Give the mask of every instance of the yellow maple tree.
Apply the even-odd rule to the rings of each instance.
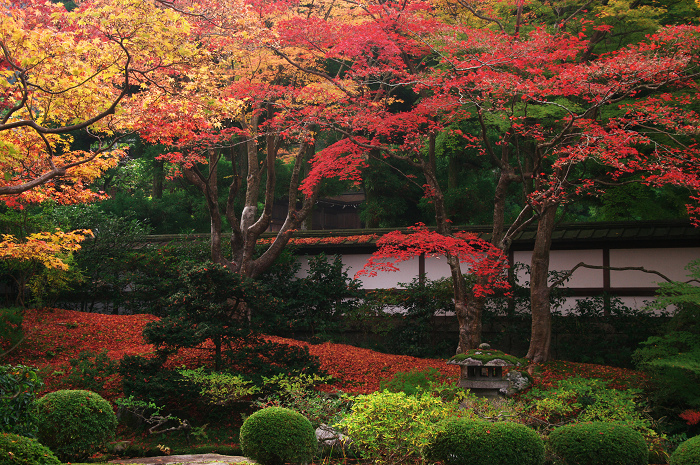
[[[62,203],[82,202],[100,195],[87,190],[87,184],[116,163],[124,153],[119,138],[132,129],[124,108],[126,102],[139,99],[150,92],[165,91],[163,84],[168,75],[197,54],[196,46],[188,41],[189,24],[179,13],[152,1],[132,0],[97,0],[81,2],[78,8],[69,12],[61,5],[31,0],[20,3],[9,0],[0,0],[3,13],[0,17],[0,199],[11,205],[20,202],[36,202],[51,198]],[[93,140],[90,148],[73,149],[73,133],[82,130],[87,131]]]
[[[123,140],[132,134],[143,110],[142,100],[154,100],[178,86],[176,77],[184,75],[184,69],[197,62],[201,53],[190,35],[190,23],[183,14],[153,0],[84,0],[73,11],[67,11],[63,5],[39,0],[0,0],[0,120],[0,200],[9,206],[22,208],[26,204],[51,200],[61,204],[82,203],[101,197],[102,193],[92,191],[89,185],[107,169],[114,166],[127,151]],[[43,286],[36,277],[42,274],[57,287],[68,271],[70,256],[91,232],[80,230],[71,232],[40,232],[21,239],[6,234],[0,243],[0,259],[17,282],[19,302],[24,305],[24,290]],[[76,144],[75,136],[79,132],[90,137],[89,143]]]
[[[65,287],[68,282],[69,263],[72,253],[80,249],[80,243],[93,234],[90,230],[78,230],[70,232],[64,232],[58,229],[54,232],[43,232],[32,234],[22,240],[17,239],[14,235],[3,234],[0,243],[0,259],[3,263],[4,267],[14,279],[17,286],[17,303],[24,308],[26,290],[31,289],[36,294],[41,294],[40,289],[48,287]],[[42,299],[35,296],[36,302]]]

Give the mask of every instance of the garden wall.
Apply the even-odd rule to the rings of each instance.
[[[667,280],[688,281],[685,265],[694,260],[700,260],[700,230],[684,223],[638,222],[640,223],[577,224],[560,226],[554,238],[550,259],[550,269],[554,274],[570,270],[581,262],[598,268],[579,267],[562,287],[567,289],[569,295],[562,304],[562,311],[573,308],[580,299],[606,294],[618,296],[627,307],[640,308],[653,297],[658,287],[657,283]],[[374,277],[359,276],[364,290],[402,288],[401,283],[409,283],[423,274],[428,279],[434,280],[450,276],[449,268],[444,258],[420,256],[399,264],[399,271],[382,273]],[[328,255],[339,254],[348,270],[348,275],[353,276],[364,267],[374,248],[365,244],[304,245],[297,250],[304,265],[304,254],[314,255],[323,252]],[[528,268],[532,252],[534,233],[526,231],[514,240],[509,259],[522,286],[529,281]],[[481,232],[485,227],[473,227],[469,229],[488,239],[488,232]],[[303,237],[312,238],[314,232],[306,232]],[[300,275],[304,276],[305,269],[303,265]],[[334,231],[336,237],[342,234]],[[315,232],[321,238],[320,232]]]

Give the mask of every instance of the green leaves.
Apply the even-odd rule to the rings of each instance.
[[[109,357],[106,349],[102,349],[101,351],[97,352],[89,350],[84,350],[79,353],[77,358],[72,359],[69,361],[72,368],[70,375],[65,380],[75,387],[97,392],[103,391],[105,383],[118,372],[118,363]]]
[[[559,380],[555,385],[548,389],[533,389],[521,399],[526,402],[526,410],[528,414],[552,424],[573,421],[597,421],[620,422],[642,431],[648,431],[651,427],[651,422],[642,412],[643,405],[639,402],[640,390],[633,389],[621,390],[609,388],[606,382],[599,379],[591,379],[580,377]]]
[[[689,407],[696,408],[700,407],[700,339],[697,334],[685,331],[673,331],[663,336],[650,338],[640,345],[639,349],[634,353],[634,358],[639,368],[649,373],[653,378],[657,388],[654,393],[657,400],[663,405],[681,409]]]
[[[490,422],[465,418],[452,418],[441,424],[437,432],[423,451],[424,458],[430,462],[439,461],[447,465],[497,465],[506,464],[541,465],[545,463],[545,454],[543,441],[535,431],[524,425],[512,422]]]
[[[413,397],[402,392],[396,393],[383,391],[355,397],[352,412],[337,425],[347,429],[347,435],[353,439],[353,444],[358,447],[363,457],[375,460],[379,463],[396,463],[410,457],[419,457],[421,449],[428,443],[439,422],[456,415],[458,410],[457,403],[447,404],[427,391]]]
[[[37,392],[41,390],[44,386],[36,368],[20,365],[5,365],[0,367],[0,431],[7,433],[14,433],[31,437],[35,437],[37,430],[30,408],[36,397]]]
[[[193,370],[179,370],[179,373],[186,379],[200,387],[200,394],[208,403],[223,406],[260,392],[260,389],[241,376],[223,372],[215,372],[205,373],[204,368],[200,367]]]
[[[147,341],[166,351],[180,348],[200,346],[210,339],[214,344],[213,357],[216,371],[220,370],[223,365],[222,348],[232,345],[235,340],[249,336],[250,328],[248,313],[258,306],[264,306],[268,301],[267,294],[260,284],[238,273],[233,273],[222,265],[206,262],[206,263],[183,268],[180,275],[182,282],[181,290],[170,297],[171,313],[165,317],[148,325],[144,330],[144,336]]]
[[[45,395],[34,403],[39,428],[38,435],[40,442],[50,448],[60,458],[65,461],[73,461],[86,458],[98,451],[106,445],[107,441],[114,437],[117,424],[117,419],[111,405],[104,399],[94,392],[82,390],[59,390]]]

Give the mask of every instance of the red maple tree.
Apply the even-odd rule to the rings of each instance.
[[[64,173],[58,161],[58,143],[47,136],[80,127],[95,126],[110,135],[112,122],[175,148],[163,156],[206,197],[212,225],[212,259],[253,277],[269,266],[310,211],[324,178],[359,179],[367,157],[406,163],[420,170],[424,179],[411,181],[422,185],[435,210],[436,232],[456,248],[443,248],[453,279],[456,314],[460,322],[460,352],[480,343],[480,320],[489,278],[468,289],[460,262],[462,251],[451,225],[438,172],[440,152],[435,140],[442,131],[457,131],[456,123],[472,120],[480,129],[472,134],[462,133],[465,148],[488,156],[498,177],[491,244],[505,252],[514,234],[532,221],[537,223],[537,238],[531,266],[532,336],[528,357],[538,362],[550,358],[549,251],[558,208],[578,196],[632,178],[657,185],[672,183],[698,190],[697,116],[691,104],[697,93],[699,34],[698,26],[667,26],[639,43],[606,53],[593,53],[591,43],[610,32],[610,25],[567,19],[555,28],[525,22],[524,1],[515,2],[515,29],[509,32],[498,19],[499,7],[485,15],[460,2],[475,18],[459,23],[427,1],[321,1],[317,2],[238,0],[192,2],[163,0],[147,6],[155,13],[125,19],[137,31],[128,38],[101,30],[99,25],[122,21],[121,12],[98,0],[81,7],[103,37],[100,45],[113,51],[109,63],[93,62],[90,69],[58,67],[57,88],[39,82],[29,85],[11,76],[31,75],[30,70],[3,47],[3,103],[2,137],[15,137],[14,129],[25,128],[33,142],[2,139],[3,147],[31,148],[34,166],[27,173],[49,173],[47,180]],[[101,83],[88,94],[100,100],[95,116],[74,111],[92,107],[67,100],[64,110],[40,125],[26,102],[43,92],[45,101],[70,95],[82,85]],[[261,234],[270,226],[280,158],[292,165],[285,219],[276,237],[259,257],[254,254]],[[521,186],[521,211],[512,225],[505,227],[506,192],[514,182]],[[25,165],[8,155],[10,184],[45,183],[40,175],[26,182],[20,173]],[[230,162],[234,168],[225,201],[219,202],[218,166]],[[221,242],[224,221],[231,225],[231,257],[224,256]],[[81,43],[84,28],[64,27],[70,43]],[[138,98],[126,100],[126,89],[139,82]],[[178,30],[161,42],[148,34]],[[165,28],[148,26],[151,17],[163,19]],[[74,81],[82,72],[96,73],[93,79]],[[90,162],[92,155],[72,154]],[[46,43],[44,29],[36,43]],[[7,122],[27,112],[20,122]],[[17,38],[3,36],[3,45]]]
[[[426,194],[435,208],[437,232],[448,238],[453,235],[444,201],[444,189],[438,178],[436,136],[461,120],[475,121],[481,130],[463,136],[466,150],[475,150],[491,159],[499,178],[494,205],[493,244],[506,251],[514,234],[530,223],[537,222],[537,237],[531,265],[532,338],[528,357],[538,362],[550,358],[549,251],[558,208],[585,193],[595,193],[631,177],[646,183],[676,183],[697,189],[696,113],[682,100],[662,96],[683,89],[693,96],[698,68],[698,26],[667,26],[640,42],[609,53],[590,54],[591,37],[610,29],[581,22],[575,32],[544,27],[519,28],[517,34],[495,29],[456,24],[440,19],[427,2],[369,2],[358,6],[358,18],[351,24],[298,20],[288,26],[276,52],[304,71],[305,63],[285,54],[285,47],[305,47],[308,56],[341,64],[337,74],[320,73],[337,96],[331,104],[326,101],[306,106],[295,118],[340,132],[344,139],[321,150],[312,161],[314,167],[302,188],[308,195],[319,180],[331,176],[357,180],[368,157],[405,162],[421,170]],[[456,311],[464,332],[458,352],[478,345],[483,298],[467,290],[457,256],[447,253],[454,284]],[[513,224],[506,228],[504,215],[508,186],[518,182],[522,190],[522,210]]]
[[[308,5],[292,1],[275,1],[269,2],[229,0],[225,2],[202,1],[192,5],[186,1],[160,2],[178,11],[188,12],[192,25],[191,40],[199,45],[202,58],[180,78],[183,83],[177,91],[149,103],[151,110],[140,123],[140,132],[148,141],[162,143],[172,148],[160,157],[174,167],[173,175],[183,177],[200,191],[206,200],[211,223],[211,259],[249,277],[256,277],[271,265],[311,212],[321,187],[317,182],[302,196],[299,191],[299,185],[308,173],[307,164],[324,129],[298,119],[299,110],[312,100],[330,102],[328,91],[317,87],[319,79],[312,77],[323,66],[304,56],[305,51],[295,47],[288,48],[283,58],[274,47],[287,32],[287,27],[301,17],[310,22],[329,15],[342,14],[342,9],[333,6],[333,2]],[[276,235],[272,241],[260,241],[261,234],[272,228],[273,205],[284,216],[275,227]],[[224,184],[217,174],[223,164],[229,165],[233,173]],[[290,56],[305,62],[305,72],[287,62]],[[230,247],[230,254],[224,253],[226,241]],[[286,166],[287,176],[283,178],[280,174]],[[225,200],[220,200],[220,192],[225,192]],[[223,233],[228,225],[232,233]],[[255,246],[264,246],[261,253]]]

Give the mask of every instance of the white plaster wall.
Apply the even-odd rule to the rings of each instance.
[[[553,250],[550,254],[550,270],[561,271],[571,270],[576,265],[581,262],[595,266],[603,266],[603,251],[594,249],[592,250]],[[574,288],[580,288],[603,287],[603,270],[586,268],[578,268],[566,284],[565,287]],[[518,251],[514,253],[514,262],[530,266],[532,253],[531,251]],[[519,268],[517,274],[520,283],[529,282],[529,275],[523,268]]]
[[[610,267],[642,267],[660,272],[673,280],[684,281],[688,279],[685,267],[690,261],[700,259],[700,247],[696,248],[634,249],[610,249]],[[663,283],[664,279],[654,274],[631,270],[621,271],[611,270],[611,287],[655,287],[659,281]]]
[[[435,280],[451,276],[451,272],[446,257],[434,257],[430,256],[425,258],[425,269],[426,277],[431,280]],[[462,269],[463,273],[467,273],[467,268],[465,264],[462,264]]]
[[[417,256],[411,259],[401,262],[396,265],[400,271],[390,272],[378,272],[376,277],[362,276],[357,278],[362,282],[362,287],[369,290],[387,288],[394,288],[401,287],[397,283],[410,283],[414,278],[418,277],[419,271],[419,260]],[[353,255],[347,254],[343,256],[343,261],[348,270],[348,274],[352,277],[364,267],[370,255],[366,254]]]
[[[550,269],[560,271],[570,270],[579,263],[582,262],[594,266],[603,266],[603,250],[556,250],[551,252],[550,257]],[[582,268],[578,268],[564,286],[571,288],[578,288],[603,287],[603,270],[599,269]]]
[[[532,251],[514,251],[513,254],[513,258],[514,264],[516,271],[516,278],[518,282],[522,285],[530,280],[529,273],[522,267],[517,265],[520,264],[530,265],[531,259]]]
[[[378,272],[376,277],[363,276],[358,278],[362,283],[363,288],[370,290],[385,288],[403,288],[399,283],[409,283],[418,278],[419,274],[419,257],[414,258],[397,264],[399,271],[393,272]],[[428,279],[433,280],[451,276],[449,265],[444,257],[425,257],[425,272]],[[342,259],[349,276],[352,277],[364,267],[371,254],[343,254]],[[297,275],[299,277],[306,277],[308,273],[308,259],[305,257],[300,257],[301,267]],[[463,264],[463,273],[468,271],[466,264]],[[333,258],[329,256],[329,260]]]
[[[618,297],[622,305],[632,309],[641,309],[645,307],[647,303],[652,301],[654,297],[642,296],[626,296],[622,297]],[[576,306],[578,301],[587,299],[591,297],[568,297],[563,301],[561,306],[556,309],[562,314],[567,316]],[[656,314],[662,313],[660,311],[653,312]]]

